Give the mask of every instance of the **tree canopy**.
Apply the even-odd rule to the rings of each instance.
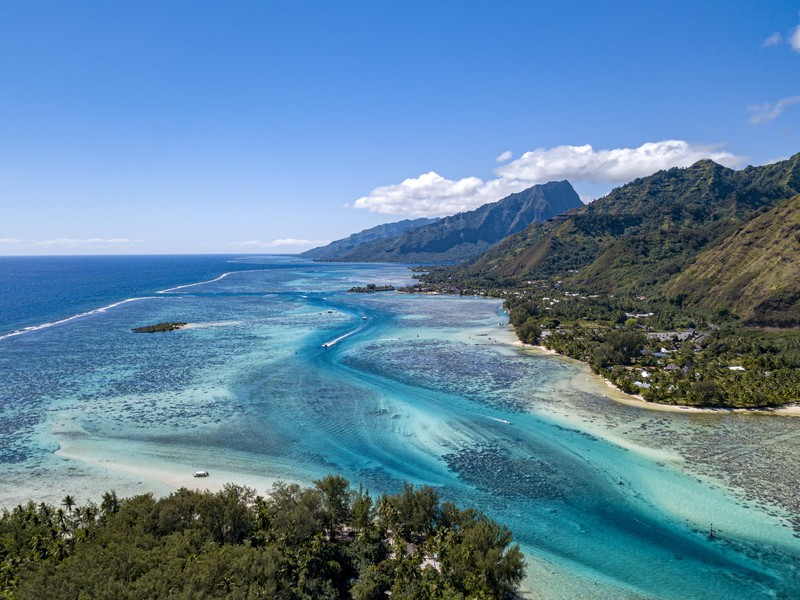
[[[362,486],[355,492],[344,477],[329,474],[306,489],[296,484],[276,483],[266,498],[247,487],[229,484],[216,493],[181,489],[160,500],[148,494],[121,499],[112,491],[105,494],[99,507],[91,503],[79,507],[72,495],[64,498],[63,508],[31,502],[3,512],[0,522],[0,585],[4,599],[87,598],[142,599],[162,598],[305,599],[385,599],[388,591],[395,598],[467,599],[511,597],[524,574],[525,562],[510,530],[477,511],[440,503],[438,493],[432,487],[406,483],[397,495],[382,494],[376,503]]]

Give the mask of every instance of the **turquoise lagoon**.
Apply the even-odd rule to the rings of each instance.
[[[409,282],[406,266],[317,264],[281,256],[237,260],[229,275],[165,289],[103,311],[0,339],[2,425],[0,499],[7,507],[32,498],[57,502],[68,493],[90,501],[112,488],[123,496],[148,491],[163,495],[180,486],[218,486],[227,481],[251,485],[264,494],[275,479],[307,482],[329,472],[340,472],[376,493],[397,490],[404,480],[436,487],[442,498],[477,507],[511,527],[529,559],[527,590],[535,598],[800,598],[797,458],[800,450],[796,418],[744,413],[687,414],[657,412],[616,403],[583,365],[558,357],[532,354],[515,347],[499,302],[485,298],[346,293],[354,285]],[[132,334],[130,328],[169,320],[188,321],[191,327],[166,334]],[[210,470],[210,480],[192,480],[196,469]]]

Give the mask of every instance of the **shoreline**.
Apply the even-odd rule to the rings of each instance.
[[[603,384],[610,390],[612,394],[601,394],[605,397],[615,402],[629,406],[660,412],[707,414],[734,413],[744,413],[796,417],[800,416],[800,402],[773,407],[736,408],[734,407],[703,407],[675,404],[665,404],[646,401],[640,394],[630,394],[625,392],[608,379],[591,371],[587,364],[577,359],[572,358],[540,345],[533,345],[517,340],[511,344],[522,350],[528,351],[543,356],[555,356],[574,361],[579,364],[587,370],[586,377],[596,378],[595,385],[599,387]]]
[[[231,470],[225,466],[212,464],[213,460],[200,461],[201,464],[188,464],[187,457],[175,456],[173,461],[147,452],[146,448],[139,447],[135,448],[126,447],[116,451],[99,442],[103,450],[98,452],[97,441],[90,437],[76,438],[54,435],[59,446],[52,454],[59,459],[76,462],[86,466],[98,476],[96,481],[105,480],[105,487],[113,486],[137,488],[146,487],[158,497],[165,497],[181,488],[204,491],[218,492],[228,483],[252,488],[259,494],[267,494],[276,481],[291,482],[289,478],[274,477]],[[147,458],[147,463],[135,463],[130,460],[131,449],[140,458]],[[196,478],[193,473],[203,469],[210,473],[209,477]]]

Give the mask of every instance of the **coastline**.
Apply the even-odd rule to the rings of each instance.
[[[276,481],[290,481],[286,478],[263,476],[227,468],[223,465],[208,464],[206,460],[199,464],[181,459],[190,457],[175,455],[171,461],[148,451],[146,446],[130,442],[117,450],[106,443],[97,443],[90,437],[55,436],[59,446],[54,452],[54,456],[66,461],[75,461],[87,467],[97,475],[98,491],[102,487],[123,491],[124,495],[141,492],[143,486],[158,496],[166,496],[181,488],[215,492],[219,491],[227,484],[243,485],[254,489],[259,494],[267,494]],[[195,478],[194,473],[200,469],[209,471],[210,477]],[[131,453],[147,460],[137,463],[130,461]],[[86,494],[95,490],[85,489]]]
[[[567,360],[575,361],[586,369],[585,373],[572,379],[572,384],[579,389],[587,387],[581,385],[580,378],[584,376],[585,382],[593,382],[592,388],[586,391],[596,392],[604,387],[608,389],[609,393],[602,393],[601,395],[615,402],[638,408],[660,412],[705,414],[736,413],[765,414],[781,416],[800,417],[800,401],[776,407],[737,408],[717,407],[702,407],[674,404],[663,404],[646,401],[640,394],[630,394],[623,391],[611,381],[601,375],[593,373],[586,363],[559,353],[544,346],[527,344],[517,339],[511,345],[540,356],[557,356]]]
[[[47,488],[55,505],[67,493],[75,495],[76,487],[81,502],[84,494],[96,502],[100,493],[114,488],[121,498],[142,493],[143,488],[157,496],[165,496],[178,488],[218,490],[226,482],[253,487],[260,493],[269,492],[272,483],[261,476],[267,473],[258,457],[239,452],[223,458],[217,446],[199,444],[185,450],[165,437],[155,443],[163,442],[162,451],[158,451],[143,437],[116,436],[115,429],[97,429],[90,420],[83,427],[82,413],[73,409],[72,413],[58,412],[53,414],[54,423],[73,413],[78,419],[59,426],[61,448],[53,453],[56,468],[35,477],[18,478],[27,485],[37,481]],[[523,585],[525,597],[564,598],[586,597],[590,590],[595,597],[616,598],[635,594],[635,588],[625,588],[625,577],[604,576],[605,570],[591,571],[585,567],[593,562],[571,562],[558,552],[550,554],[534,544],[523,547],[530,562],[529,576]],[[460,348],[465,362],[470,362],[472,353],[489,356],[495,352],[503,358],[490,357],[494,364],[501,361],[530,363],[524,370],[536,372],[538,367],[521,350],[513,331],[506,327],[499,327],[495,316],[483,327],[478,320],[452,321],[457,325],[436,333],[444,339],[455,340],[476,348]],[[606,428],[609,432],[595,437],[613,440],[614,444],[646,456],[649,461],[666,462],[672,470],[671,456],[664,453],[642,453],[635,439],[625,445],[623,435],[602,419],[590,421],[573,409],[569,394],[551,394],[548,386],[539,386],[532,380],[540,395],[552,396],[553,400],[541,404],[542,416],[569,429],[581,429],[594,436],[595,429]],[[524,351],[560,358],[538,361],[543,371],[555,369],[566,374],[556,386],[560,392],[570,385],[573,377],[588,386],[604,382],[603,388],[595,388],[589,409],[600,413],[627,412],[605,402],[599,389],[611,395],[604,380],[589,378],[587,367],[559,361],[568,358],[545,348],[528,347]],[[631,496],[635,490],[647,498],[669,497],[651,490],[649,486],[663,481],[663,474],[647,479],[625,475],[626,486],[617,486],[617,468],[629,469],[627,462],[618,460],[609,467],[611,493]],[[512,427],[492,426],[487,428],[503,437],[527,435],[528,429],[521,418]],[[590,541],[593,530],[582,521],[594,523],[594,517],[580,515],[571,521],[578,524],[578,533]],[[417,322],[412,322],[410,328],[393,330],[376,329],[374,338],[396,330],[405,336],[405,341],[414,342]],[[586,444],[594,452],[601,447],[587,436],[576,437],[569,431],[564,434]],[[423,430],[406,428],[403,421],[391,420],[390,427],[401,426],[416,437]],[[198,469],[208,469],[211,478],[196,479],[191,476]],[[221,324],[227,313],[219,319],[199,317],[194,321]],[[521,511],[510,513],[522,523],[527,513],[524,506]],[[709,520],[702,516],[687,520],[692,524]],[[420,323],[420,337],[426,338],[425,323]],[[500,365],[499,373],[517,373]],[[572,414],[559,421],[557,411]],[[670,508],[657,505],[662,517]],[[282,464],[270,474],[286,472]],[[676,519],[682,519],[684,513],[676,509]],[[700,502],[686,502],[692,506],[705,506]],[[575,394],[577,402],[584,399],[583,394]],[[485,411],[478,410],[478,419],[486,415]],[[224,334],[224,330],[218,329],[209,333]],[[639,500],[630,500],[637,506],[642,504]],[[452,323],[445,320],[445,328]],[[433,327],[443,324],[438,320]],[[548,430],[561,431],[548,426]]]

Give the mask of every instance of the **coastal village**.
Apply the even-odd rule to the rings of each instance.
[[[427,273],[420,276],[420,282],[402,291],[429,294],[454,294],[503,298],[511,325],[522,342],[558,352],[589,364],[594,372],[601,375],[620,389],[645,401],[679,405],[742,408],[778,406],[796,401],[797,375],[795,370],[785,368],[781,361],[787,350],[797,352],[798,341],[793,336],[786,340],[787,349],[758,338],[757,332],[743,331],[721,317],[715,322],[707,315],[686,313],[669,303],[642,296],[617,296],[613,294],[561,290],[560,282],[532,281],[510,288],[471,287],[461,282],[437,282],[435,269],[431,278]]]

